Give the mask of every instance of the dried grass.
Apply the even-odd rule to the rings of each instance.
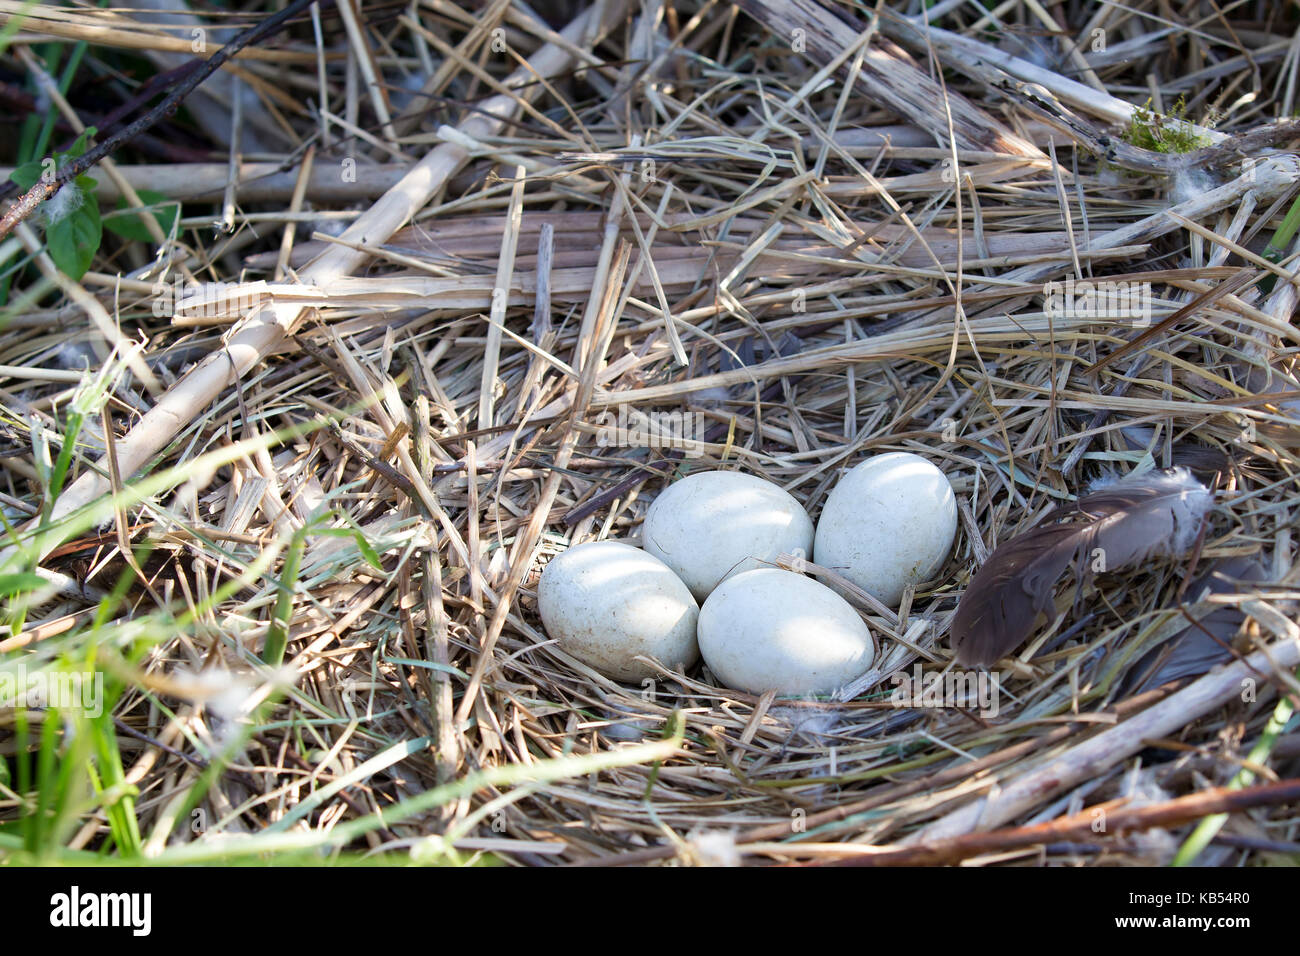
[[[1050,819],[1107,801],[1169,799],[1230,781],[1283,695],[1294,697],[1297,497],[1296,258],[1300,243],[1264,256],[1300,181],[1300,165],[1288,152],[1262,148],[1193,182],[1116,168],[1024,108],[1014,83],[1028,79],[1103,132],[1151,97],[1157,110],[1180,97],[1219,143],[1293,109],[1298,50],[1282,12],[1264,3],[1201,19],[1170,19],[1167,5],[1064,6],[1069,23],[1048,29],[1039,3],[935,6],[935,42],[903,3],[866,37],[811,2],[638,6],[593,48],[543,28],[520,6],[429,1],[345,24],[356,57],[331,11],[319,47],[307,22],[278,50],[251,50],[237,61],[285,140],[245,177],[216,162],[154,167],[119,156],[117,181],[187,200],[179,236],[156,247],[108,245],[77,289],[13,288],[0,362],[7,453],[0,460],[0,499],[12,521],[33,519],[45,569],[68,577],[0,646],[7,659],[36,662],[100,643],[127,683],[112,713],[146,851],[289,830],[399,860],[444,833],[461,852],[517,863],[773,862],[843,855],[829,844],[886,845]],[[603,678],[549,642],[536,615],[535,582],[549,557],[586,539],[635,539],[647,505],[673,476],[708,468],[742,469],[788,488],[815,516],[843,466],[895,449],[920,453],[946,471],[960,500],[961,528],[948,566],[895,611],[859,601],[882,652],[875,670],[835,699],[786,701],[718,688],[701,669],[630,687]],[[1196,555],[1107,579],[1004,664],[1001,709],[895,707],[891,677],[948,665],[947,626],[970,575],[995,547],[1103,474],[1169,466],[1191,444],[1228,453],[1219,506]],[[142,374],[107,382],[104,427],[88,418],[73,467],[99,512],[51,533],[43,477],[64,441],[74,353],[107,354],[91,297],[172,396],[196,381],[188,366],[207,355],[212,382],[162,431]],[[1210,560],[1256,554],[1270,583],[1216,598],[1248,613],[1236,650],[1254,658],[1181,691],[1121,691],[1138,660],[1201,607],[1181,586]],[[1070,277],[1150,284],[1156,322],[1243,269],[1250,281],[1094,375],[1086,371],[1142,331],[1111,315],[1053,314],[1043,306],[1043,283]],[[15,42],[62,36],[119,48],[177,51],[190,42],[116,12],[35,7]],[[602,412],[697,412],[706,424],[698,458],[600,444]],[[1234,816],[1202,862],[1268,862],[1300,842],[1294,804]],[[1093,842],[1021,847],[979,859],[1014,864],[1167,862],[1170,842],[1100,834]],[[278,626],[288,642],[278,702],[205,789],[193,789],[248,704],[224,712],[221,694],[274,692],[258,655]],[[617,754],[669,731],[680,712],[683,741],[640,762],[542,782],[527,772],[547,759]],[[569,60],[488,124],[473,110],[549,41]],[[206,282],[202,299],[154,316],[161,263]],[[452,158],[405,194],[414,214],[376,215],[415,162],[437,148]],[[352,833],[349,823],[458,781],[466,785],[409,816]],[[89,587],[107,593],[125,571],[127,602],[95,629]],[[1271,775],[1295,776],[1298,736],[1287,726],[1274,742]],[[98,847],[108,831],[103,812],[85,814],[69,848]],[[989,46],[1020,60],[1021,79],[991,86]],[[231,236],[212,236],[227,180],[237,179]],[[105,450],[125,453],[127,482],[91,471]],[[274,314],[275,328],[229,359],[260,313]],[[202,835],[185,825],[191,796],[211,821]],[[326,224],[360,219],[382,227],[327,235]],[[123,561],[124,541],[141,551],[138,576]],[[412,75],[426,103],[397,95]],[[311,170],[292,168],[311,144]]]

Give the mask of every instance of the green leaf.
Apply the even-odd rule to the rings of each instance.
[[[9,597],[22,593],[34,591],[46,586],[47,582],[41,576],[31,573],[11,573],[7,574],[0,574],[0,596]]]
[[[286,552],[280,576],[280,588],[263,649],[263,661],[274,667],[280,666],[283,662],[293,612],[294,594],[306,540],[306,529],[300,528],[294,532]]]
[[[165,195],[149,190],[138,190],[137,195],[146,206],[161,206],[150,211],[159,224],[164,234],[169,235],[180,214],[180,203],[168,199]],[[126,215],[110,216],[104,220],[104,226],[115,233],[127,239],[145,242],[152,242],[152,237],[143,218],[144,210]],[[120,197],[117,202],[117,210],[126,210],[131,208],[124,197]]]
[[[71,183],[65,184],[61,190],[76,189],[82,192],[82,201],[70,212],[46,227],[46,249],[59,270],[75,280],[79,280],[89,268],[102,240],[102,224],[97,203],[93,194],[98,185],[92,177],[79,174]],[[19,165],[10,175],[10,180],[26,191],[36,184],[48,171],[52,171],[49,157]],[[68,161],[84,155],[96,131],[94,127],[86,127],[68,150],[53,157],[55,168],[64,168]]]
[[[48,158],[42,158],[17,166],[10,174],[9,179],[25,191],[30,189],[41,177],[47,168]],[[57,168],[63,167],[67,160],[81,157],[87,151],[89,138],[93,136],[96,131],[94,127],[87,127],[66,152],[56,154],[55,158]],[[91,177],[78,177],[77,184],[92,191],[97,185]]]
[[[378,552],[374,548],[368,541],[360,530],[354,531],[354,539],[362,556],[372,567],[381,572],[385,570]]]
[[[102,225],[97,204],[92,196],[66,216],[49,226],[46,234],[47,248],[57,267],[72,279],[79,281],[89,268],[102,240]]]
[[[95,135],[96,131],[96,127],[86,127],[69,149],[65,153],[59,154],[65,158],[78,158],[85,154],[88,147],[89,139]]]
[[[11,173],[9,179],[25,192],[31,188],[41,176],[45,168],[42,160],[36,160],[16,167]]]

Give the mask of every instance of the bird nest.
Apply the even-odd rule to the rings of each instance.
[[[183,205],[162,237],[109,236],[76,279],[41,253],[52,224],[23,223],[9,249],[0,493],[8,519],[9,629],[0,639],[3,672],[97,675],[105,707],[0,706],[0,821],[24,821],[31,791],[62,792],[37,756],[93,753],[98,800],[67,805],[0,846],[0,854],[76,860],[93,851],[174,863],[299,856],[512,864],[985,862],[1028,865],[1262,861],[1297,850],[1295,721],[1300,634],[1293,621],[1300,404],[1294,365],[1299,164],[1289,151],[1296,62],[1281,11],[1235,12],[1199,23],[1140,16],[1152,3],[1086,8],[1058,23],[1034,3],[998,7],[902,4],[878,12],[793,2],[599,4],[583,10],[431,1],[400,15],[305,14],[240,57],[244,124],[263,140],[246,162],[148,162],[157,141],[123,143],[115,169],[94,168],[102,204],[147,188]],[[873,670],[836,694],[794,700],[721,687],[704,665],[619,684],[571,657],[541,627],[535,594],[542,567],[566,547],[607,537],[637,544],[648,504],[674,479],[714,468],[760,476],[791,492],[815,519],[844,467],[891,450],[920,454],[947,474],[958,500],[958,536],[946,565],[892,608],[851,592],[878,648]],[[1181,466],[1215,495],[1194,540],[1170,556],[1070,573],[1027,638],[985,671],[955,663],[950,628],[973,575],[995,551],[1105,480]],[[22,29],[69,37],[98,23],[89,8],[53,20],[36,8]],[[170,51],[163,28],[119,17],[113,29]],[[835,571],[787,554],[785,564],[843,585]]]

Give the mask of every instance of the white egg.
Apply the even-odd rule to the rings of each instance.
[[[544,569],[538,587],[539,611],[547,633],[568,653],[603,674],[616,680],[635,681],[658,673],[651,665],[633,659],[640,654],[653,657],[670,667],[688,668],[699,658],[696,637],[698,605],[683,582],[660,560],[633,546],[615,540],[579,544],[553,558]]]
[[[815,528],[798,500],[781,488],[756,476],[728,471],[710,471],[690,475],[668,486],[650,506],[642,528],[643,547],[673,569],[701,602],[724,578],[773,562],[782,553],[810,554]]]
[[[783,695],[828,694],[864,673],[873,662],[874,652],[868,627],[843,597],[811,578],[781,569],[764,568],[746,572],[727,579],[707,598],[699,614],[698,637],[700,651],[713,674],[727,686],[758,695],[773,689]]]
[[[888,453],[870,457],[847,472],[830,492],[817,525],[814,552],[815,563],[836,571],[890,607],[898,606],[905,587],[931,579],[944,565],[952,549],[958,518],[956,498],[945,474],[923,457],[909,453]]]

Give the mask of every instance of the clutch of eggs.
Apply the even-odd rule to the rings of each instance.
[[[639,656],[652,657],[670,667],[689,668],[701,653],[713,674],[727,686],[757,694],[773,689],[784,695],[831,693],[869,669],[875,653],[866,622],[842,596],[814,579],[771,566],[780,553],[803,554],[837,572],[887,605],[897,606],[906,586],[930,579],[946,563],[956,533],[956,499],[944,473],[918,455],[891,452],[871,457],[845,474],[828,497],[816,529],[800,503],[784,489],[753,475],[718,471],[697,473],[671,484],[651,505],[642,528],[644,551],[614,540],[579,544],[551,560],[538,584],[539,608],[547,633],[574,657],[616,680],[637,680],[655,673]]]

